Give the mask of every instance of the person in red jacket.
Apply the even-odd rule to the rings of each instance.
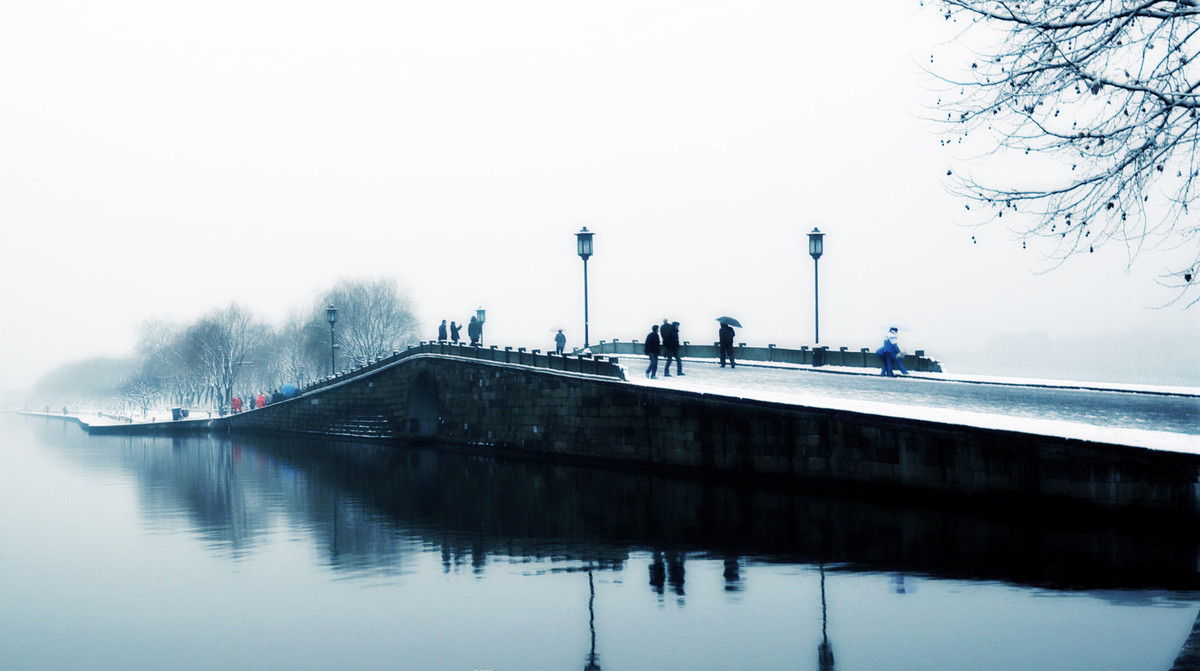
[[[265,407],[266,403],[266,398],[261,392],[256,399],[256,407],[261,408]]]

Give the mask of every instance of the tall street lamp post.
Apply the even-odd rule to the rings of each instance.
[[[814,261],[814,344],[819,344],[819,301],[818,282],[819,278],[818,269],[818,261],[823,252],[823,238],[824,234],[820,232],[818,228],[814,228],[812,232],[808,234],[809,242],[809,252]]]
[[[577,253],[583,259],[584,265],[584,306],[585,328],[585,336],[584,349],[587,350],[590,344],[589,335],[588,310],[588,294],[587,263],[588,259],[593,253],[593,237],[594,233],[589,232],[585,225],[580,232],[576,233],[577,239]]]
[[[326,309],[326,317],[331,329],[330,370],[331,377],[336,370],[335,357],[335,347],[334,326],[338,318],[337,308],[330,304]]]

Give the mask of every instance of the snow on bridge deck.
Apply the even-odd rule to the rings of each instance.
[[[1200,388],[1007,378],[920,372],[888,379],[873,369],[769,365],[750,362],[723,369],[710,359],[684,360],[684,377],[664,377],[661,359],[657,379],[645,378],[646,357],[623,356],[620,360],[629,383],[742,398],[986,428],[1196,454],[1200,454]]]

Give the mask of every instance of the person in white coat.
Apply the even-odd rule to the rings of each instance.
[[[891,327],[888,332],[881,347],[875,353],[880,357],[882,366],[880,375],[894,376],[897,368],[904,376],[909,374],[900,357],[901,350],[898,344],[898,331],[897,327]]]

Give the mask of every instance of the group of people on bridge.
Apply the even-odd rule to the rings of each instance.
[[[666,357],[662,375],[669,378],[672,359],[675,363],[677,376],[683,375],[680,351],[679,322],[664,318],[661,325],[654,325],[645,340],[643,351],[650,360],[645,372],[646,378],[657,379],[659,357]],[[898,327],[891,327],[881,347],[875,351],[881,362],[881,375],[894,377],[897,370],[904,375],[910,374],[902,360],[902,352],[898,343]],[[735,368],[734,347],[735,330],[728,321],[722,321],[718,330],[718,344],[720,367]],[[461,325],[443,319],[438,328],[438,341],[456,343],[460,342]],[[482,343],[482,322],[472,315],[467,326],[470,345],[477,346]],[[556,354],[563,355],[567,339],[562,329],[558,329],[554,338]],[[261,394],[256,398],[247,399],[248,409],[272,402],[272,398]],[[235,397],[233,412],[240,412],[242,401]]]
[[[252,393],[245,394],[245,400],[241,397],[235,396],[231,399],[230,408],[233,413],[238,413],[264,407],[272,403],[276,403],[285,400],[292,395],[276,390],[268,394],[260,392],[256,395]]]
[[[666,357],[662,376],[670,377],[671,361],[675,361],[677,377],[683,375],[680,351],[679,322],[664,318],[662,324],[652,326],[651,332],[647,334],[643,350],[649,359],[649,364],[645,372],[646,377],[653,379],[657,377],[659,356]],[[727,360],[731,368],[736,367],[733,352],[733,346],[735,333],[732,325],[722,320],[718,333],[720,366],[725,368]]]
[[[670,369],[673,358],[676,365],[676,375],[683,375],[680,353],[679,322],[674,322],[664,319],[662,324],[652,326],[651,332],[647,334],[643,350],[649,361],[645,376],[654,380],[657,376],[660,356],[665,357],[663,376],[670,377]],[[882,346],[875,351],[881,362],[881,370],[880,375],[894,377],[897,371],[904,375],[910,374],[902,360],[903,355],[898,342],[898,327],[891,327],[886,335]],[[731,369],[737,366],[734,357],[734,342],[735,332],[733,327],[723,316],[718,332],[719,362],[723,369],[727,363]]]
[[[443,320],[438,328],[438,341],[456,343],[460,342],[461,325],[451,321],[447,327],[447,320]],[[467,326],[468,337],[471,346],[478,346],[482,344],[482,338],[483,322],[472,316]],[[566,337],[562,329],[558,329],[554,339],[556,354],[563,355],[566,344]]]
[[[453,343],[457,343],[461,341],[460,333],[463,326],[451,320],[448,328],[446,319],[442,321],[438,329],[438,341],[443,342],[448,341]],[[477,346],[482,343],[483,322],[478,320],[476,316],[471,316],[467,328],[467,334],[470,341],[470,345]]]

